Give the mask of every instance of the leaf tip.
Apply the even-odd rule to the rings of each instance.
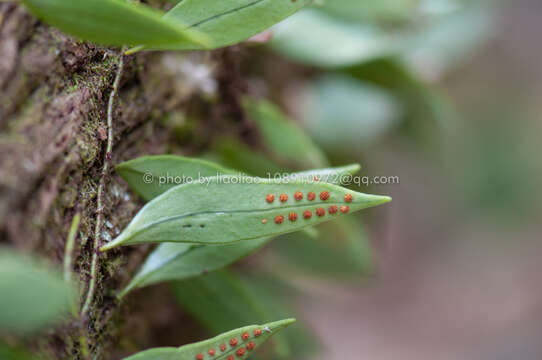
[[[392,198],[388,196],[378,195],[373,195],[373,199],[371,202],[371,206],[376,206],[384,204],[392,201]]]
[[[345,166],[350,170],[348,171],[352,174],[358,173],[361,169],[362,168],[360,164],[356,163]]]
[[[294,318],[287,318],[289,319],[285,319],[273,322],[268,324],[267,326],[273,331],[279,330],[281,329],[289,326],[296,322],[296,319]]]
[[[393,201],[391,200],[393,199],[389,196],[382,196],[382,203],[385,203]]]

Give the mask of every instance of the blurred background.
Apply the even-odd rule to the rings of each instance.
[[[294,263],[312,275],[276,265],[281,262],[267,252],[252,261],[270,272],[285,269],[282,275],[299,293],[294,299],[304,321],[321,342],[323,348],[308,359],[541,359],[542,293],[538,281],[542,269],[540,176],[542,170],[540,153],[542,73],[538,62],[542,54],[541,31],[542,2],[531,0],[509,2],[436,0],[420,1],[397,0],[379,1],[336,0],[300,13],[276,27],[271,48],[287,60],[278,59],[266,69],[277,79],[273,96],[288,109],[336,166],[349,160],[361,162],[363,176],[398,176],[399,184],[361,186],[364,192],[392,195],[393,203],[361,214],[372,252],[373,268],[361,279],[351,276],[355,270],[335,268],[347,264],[343,253],[324,252],[318,256],[337,259],[306,264],[310,252],[284,243],[292,238],[278,240],[271,245],[297,257]],[[287,72],[283,61],[296,62],[302,71]],[[313,276],[319,269],[325,276]]]

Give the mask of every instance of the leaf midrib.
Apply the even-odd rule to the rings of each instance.
[[[200,21],[190,25],[189,28],[192,28],[197,27],[204,24],[205,23],[221,17],[224,16],[237,12],[244,9],[258,4],[259,3],[266,1],[267,0],[256,0],[251,3],[235,8],[219,14],[214,15],[208,18],[201,20]]]
[[[132,238],[142,233],[155,226],[166,222],[199,215],[206,214],[216,214],[220,213],[224,214],[233,213],[237,213],[266,212],[274,211],[283,208],[273,208],[271,209],[262,209],[240,210],[216,211],[205,211],[188,214],[174,216],[159,220],[143,226],[142,228],[135,231],[129,235],[128,239]],[[344,202],[315,202],[317,203],[305,204],[298,204],[290,206],[284,209],[290,209],[317,205],[330,204],[347,204]],[[217,242],[212,243],[216,245],[223,244],[231,244],[244,240],[234,241],[221,243]],[[244,239],[245,240],[251,240],[263,237],[261,236],[256,236],[256,237]],[[278,235],[289,232],[290,231],[280,231],[275,234]],[[300,228],[308,226],[315,225],[308,223],[301,226]],[[195,242],[190,242],[188,243],[200,244],[205,245],[205,243]]]
[[[313,202],[315,203],[303,204],[296,204],[290,205],[286,207],[278,207],[263,209],[228,210],[220,211],[222,210],[204,211],[191,213],[187,214],[171,216],[151,223],[146,225],[144,229],[152,227],[169,221],[173,221],[184,218],[207,214],[230,214],[241,213],[264,212],[268,212],[283,209],[287,210],[292,209],[303,207],[315,206],[320,205],[332,205],[337,204],[339,205],[348,204],[344,202]]]

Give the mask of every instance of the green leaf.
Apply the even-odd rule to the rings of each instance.
[[[271,314],[273,318],[280,317],[278,318],[287,317],[291,314],[299,311],[300,303],[295,300],[300,296],[305,296],[308,294],[301,292],[297,285],[283,280],[275,275],[275,271],[264,273],[261,271],[244,271],[237,274],[245,290],[257,297],[257,302],[267,313]],[[285,337],[291,354],[286,359],[306,359],[313,358],[309,355],[314,355],[319,353],[321,349],[321,344],[311,329],[302,324],[298,324],[279,335]]]
[[[401,104],[393,94],[385,89],[357,79],[351,76],[335,74],[319,76],[312,84],[306,101],[305,112],[303,116],[306,129],[323,148],[335,153],[348,154],[356,150],[361,150],[376,142],[394,126],[398,124],[403,110]]]
[[[426,10],[421,12],[412,21],[390,27],[379,25],[378,22],[370,23],[356,16],[356,11],[351,7],[341,8],[343,17],[332,16],[341,6],[340,2],[355,1],[360,8],[369,7],[369,2],[353,0],[333,0],[326,3],[324,10],[312,8],[302,11],[274,27],[274,36],[269,46],[283,55],[295,61],[325,68],[337,68],[352,66],[385,57],[397,58],[426,77],[434,77],[469,53],[490,35],[492,11],[482,2],[474,2],[470,5],[460,4],[452,5],[453,11],[434,12]],[[399,11],[401,4],[393,8]]]
[[[167,243],[161,244],[149,255],[141,268],[128,285],[118,296],[121,298],[134,289],[169,280],[179,280],[201,275],[227,266],[252,253],[269,241],[271,236],[250,241],[243,241],[229,245],[217,246],[205,246],[181,243]],[[169,173],[170,176],[189,176],[198,177],[197,173],[208,171],[212,173],[223,168],[211,162],[198,160],[176,156],[146,156],[123,163],[118,166],[122,168],[121,174],[125,180],[145,198],[150,200],[154,195],[171,188],[154,184],[145,184],[142,180],[143,174],[150,173],[157,179]],[[344,176],[351,175],[357,172],[360,167],[356,163],[342,167],[307,171],[291,174],[299,178],[312,179],[316,176],[322,181],[333,183],[338,182]],[[305,228],[305,232],[311,229],[313,228]]]
[[[41,262],[29,257],[23,256],[5,248],[0,247],[0,332],[30,333],[40,330],[61,320],[63,316],[69,314],[70,304],[74,299],[75,291],[68,283],[64,281],[60,273]]]
[[[118,165],[116,169],[119,174],[131,187],[137,193],[144,199],[148,201],[176,186],[184,183],[196,181],[204,177],[211,177],[221,175],[243,175],[240,171],[229,169],[212,162],[204,160],[172,155],[158,155],[154,156],[146,156],[124,162]],[[317,176],[321,181],[337,184],[343,179],[359,171],[360,167],[358,164],[351,164],[342,167],[319,169],[300,172],[289,174],[297,178],[310,180]]]
[[[382,59],[346,69],[348,73],[355,78],[368,84],[372,84],[385,89],[403,104],[403,114],[399,128],[406,136],[413,139],[429,151],[434,151],[438,145],[438,140],[434,137],[435,132],[442,131],[442,127],[452,126],[457,121],[456,116],[444,96],[434,88],[429,86],[422,81],[401,62],[394,59]],[[315,108],[312,112],[307,114],[308,117],[319,109]],[[326,94],[321,93],[320,98]],[[333,89],[328,89],[328,94]]]
[[[245,281],[236,273],[232,271],[221,270],[208,275],[188,280],[173,282],[172,288],[176,298],[184,310],[198,320],[210,331],[214,333],[221,333],[239,324],[255,322],[268,322],[280,312],[281,317],[293,311],[278,303],[275,294],[267,292],[255,292],[249,282]],[[274,338],[275,352],[281,358],[292,358],[292,353],[288,343],[289,338],[300,335],[301,331],[296,326],[295,333],[289,329],[289,337],[285,332]],[[262,298],[274,303],[271,307],[262,302]]]
[[[292,273],[292,266],[296,272],[303,270],[308,276],[327,276],[334,279],[340,278],[358,280],[361,275],[370,272],[373,267],[371,246],[366,234],[365,230],[359,220],[353,217],[344,217],[335,221],[327,223],[319,227],[320,237],[313,239],[302,233],[294,233],[281,236],[274,241],[272,247],[279,251],[278,255],[279,267],[284,273]]]
[[[175,20],[188,25],[190,29],[195,29],[209,36],[212,41],[212,48],[223,47],[241,42],[281,21],[312,2],[312,0],[222,0],[183,0],[166,14],[165,18]],[[199,45],[186,43],[173,46],[168,46],[167,49],[189,50],[202,49]]]
[[[106,45],[137,45],[142,44],[146,46],[161,47],[183,46],[194,47],[204,47],[207,43],[207,38],[192,29],[187,29],[178,21],[172,21],[163,17],[162,13],[146,6],[131,2],[120,0],[23,0],[23,2],[33,14],[54,26],[67,33],[83,39]]]
[[[159,195],[176,186],[187,182],[196,181],[203,177],[209,177],[230,174],[239,174],[240,172],[235,170],[229,169],[209,161],[173,155],[156,155],[154,156],[145,156],[130,160],[117,165],[116,169],[119,174],[131,187],[136,192],[146,201],[151,200]]]
[[[211,332],[220,333],[240,323],[249,323],[254,321],[267,322],[274,317],[288,316],[294,311],[288,299],[291,299],[291,291],[284,292],[285,287],[275,279],[261,276],[253,277],[231,271],[224,270],[196,278],[172,283],[172,288],[177,300],[183,308],[206,327]],[[275,353],[272,358],[288,359],[297,358],[317,348],[318,344],[308,329],[297,325],[276,336],[273,342]]]
[[[370,24],[351,22],[346,22],[328,15],[321,11],[309,9],[299,13],[274,27],[274,37],[270,44],[273,49],[283,55],[295,61],[325,68],[336,68],[353,65],[380,57],[393,54],[398,44],[397,39],[393,34],[389,34]]]
[[[321,182],[271,180],[259,178],[225,175],[205,178],[200,182],[178,185],[145,205],[128,226],[115,240],[100,249],[104,251],[118,246],[142,243],[167,242],[180,242],[206,244],[224,244],[293,232],[338,217],[346,215],[338,211],[332,215],[327,213],[317,216],[316,209],[327,209],[330,205],[345,206],[345,212],[353,212],[390,201],[389,197],[359,193],[334,185]],[[327,192],[329,196],[327,200],[316,199],[312,201],[307,200],[308,192],[320,193]],[[315,214],[309,219],[304,219],[302,213],[307,210]],[[265,198],[269,194],[274,194],[276,200],[269,204]],[[305,195],[298,201],[294,199],[294,193],[298,191]],[[282,202],[278,199],[281,194],[288,194],[288,201]],[[298,220],[288,221],[289,213],[297,214]],[[348,194],[352,197],[352,202],[346,203],[343,197]],[[276,217],[282,217],[283,222],[275,223]]]
[[[494,12],[486,1],[474,1],[467,5],[456,4],[457,9],[427,16],[430,20],[421,30],[410,33],[404,39],[404,46],[400,47],[399,54],[409,68],[426,79],[433,79],[452,67],[458,64],[474,52],[485,41],[489,39],[492,33]]]
[[[243,106],[249,117],[254,121],[262,136],[263,146],[275,156],[275,160],[282,164],[289,164],[288,168],[311,167],[320,167],[329,166],[324,154],[294,121],[287,118],[278,107],[267,101],[258,101],[247,98],[243,100]]]
[[[386,0],[370,1],[348,0],[333,0],[329,1],[325,1],[321,7],[325,11],[336,16],[346,19],[364,21],[392,21],[396,22],[406,20],[414,15],[414,11],[419,5],[419,3],[411,0]]]
[[[230,137],[225,137],[215,142],[213,147],[213,151],[208,155],[225,166],[236,168],[253,176],[268,177],[278,173],[285,173],[292,170],[281,166],[269,158],[269,154],[265,154],[242,142],[238,139]]]
[[[119,298],[121,298],[134,289],[169,280],[178,280],[185,279],[197,276],[223,268],[244,257],[255,251],[269,241],[271,237],[267,237],[249,241],[243,241],[238,243],[227,245],[211,246],[197,245],[182,243],[165,243],[161,244],[148,256],[140,270],[133,278],[126,288],[119,294]]]
[[[203,355],[202,359],[226,360],[231,355],[238,358],[245,357],[272,336],[284,328],[295,322],[295,319],[288,319],[260,325],[253,325],[240,328],[227,332],[208,340],[183,346],[178,348],[169,347],[165,348],[156,348],[144,351],[124,359],[126,360],[192,360]],[[242,335],[246,333],[250,336],[247,340],[243,340]],[[207,353],[211,348],[215,353],[214,357]],[[224,351],[219,350],[222,344],[227,345]],[[236,346],[229,342],[233,339],[237,340]],[[255,331],[262,331],[259,336],[255,336]],[[236,355],[238,351],[243,351],[241,356]],[[249,344],[253,345],[250,350],[246,349]]]
[[[310,181],[319,181],[331,184],[340,185],[344,184],[348,184],[352,179],[352,175],[357,173],[361,168],[359,164],[344,165],[346,166],[310,170],[295,172],[290,174],[289,177],[296,179]]]

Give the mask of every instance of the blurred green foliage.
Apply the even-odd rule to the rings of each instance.
[[[37,360],[37,359],[26,351],[22,349],[11,347],[7,345],[5,345],[0,342],[0,359],[5,360]]]
[[[1,247],[0,255],[0,333],[32,334],[63,319],[69,313],[70,305],[74,300],[75,292],[71,284],[65,282],[60,273],[38,260],[25,256],[20,255],[9,249]]]
[[[401,105],[393,93],[378,86],[358,80],[354,77],[343,74],[333,74],[316,77],[311,85],[304,115],[306,129],[321,146],[329,152],[351,152],[362,151],[367,145],[377,143],[388,130],[399,122],[399,118],[402,111]]]
[[[176,282],[172,284],[175,295],[182,307],[201,322],[212,333],[224,332],[234,326],[246,325],[255,322],[267,322],[271,319],[286,316],[295,312],[282,290],[273,288],[273,281],[260,276],[256,282],[251,278],[246,278],[235,272],[222,270],[194,279]],[[315,341],[307,330],[301,324],[297,324],[273,338],[271,342],[273,346],[273,351],[264,352],[254,358],[273,358],[288,359],[305,355],[309,351],[314,351],[314,346],[303,346],[308,344],[314,345]]]

